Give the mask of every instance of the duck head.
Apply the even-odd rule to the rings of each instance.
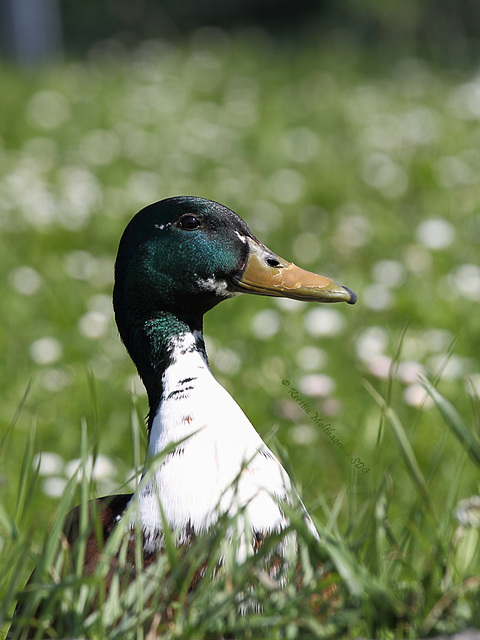
[[[276,255],[256,239],[244,221],[234,212],[218,203],[197,197],[172,197],[153,204],[140,211],[127,226],[120,242],[115,270],[114,304],[117,323],[123,339],[129,323],[157,316],[159,312],[169,312],[182,319],[194,328],[203,314],[221,301],[240,293],[292,298],[306,301],[355,303],[356,297],[353,292],[330,279],[304,270]]]
[[[138,212],[127,226],[120,242],[115,268],[115,283],[113,297],[115,316],[120,335],[147,389],[150,407],[149,429],[162,392],[162,374],[172,361],[171,345],[173,339],[189,332],[195,332],[196,347],[206,356],[201,332],[204,314],[222,300],[243,293],[290,298],[307,301],[356,303],[356,296],[352,291],[323,276],[304,271],[276,255],[255,238],[244,221],[232,211],[216,202],[196,197],[173,197],[153,204]]]

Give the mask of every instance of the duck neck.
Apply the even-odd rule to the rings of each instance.
[[[136,366],[147,391],[149,404],[148,429],[150,436],[153,421],[162,400],[168,391],[165,387],[166,381],[165,372],[180,359],[188,353],[192,355],[192,360],[198,360],[199,365],[208,368],[208,364],[203,335],[202,318],[187,321],[182,319],[170,312],[162,312],[154,317],[148,319],[141,323],[131,335],[127,348]]]
[[[243,412],[226,390],[215,380],[208,366],[200,323],[185,322],[176,317],[167,314],[144,323],[136,363],[148,391],[150,404],[148,453],[144,477],[132,499],[137,499],[137,507],[132,515],[131,527],[140,522],[145,538],[145,550],[156,551],[162,544],[162,533],[165,521],[171,530],[178,533],[179,543],[189,540],[192,534],[206,531],[217,520],[220,513],[234,514],[247,508],[245,519],[255,531],[279,530],[285,526],[286,520],[276,500],[289,500],[290,481],[278,461],[268,449]],[[251,540],[245,530],[242,555],[246,554]],[[148,464],[160,454],[159,463],[152,468]]]

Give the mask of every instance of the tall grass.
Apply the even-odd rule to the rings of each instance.
[[[315,519],[321,541],[312,538],[299,509],[291,508],[287,513],[298,538],[299,567],[294,561],[283,569],[287,576],[286,585],[268,573],[268,559],[282,536],[272,536],[256,555],[238,565],[236,558],[236,543],[228,536],[233,524],[224,517],[209,535],[198,537],[189,548],[177,548],[172,533],[166,532],[165,550],[153,564],[131,576],[125,567],[127,535],[121,525],[108,540],[93,576],[82,575],[86,539],[97,523],[86,503],[97,491],[91,477],[91,452],[97,445],[88,435],[86,425],[82,428],[80,480],[81,494],[79,536],[71,549],[62,533],[69,510],[74,506],[77,478],[72,478],[59,502],[57,512],[41,546],[31,548],[31,530],[35,520],[34,502],[38,487],[38,472],[32,463],[35,446],[34,428],[26,443],[16,503],[0,508],[0,526],[4,542],[0,552],[2,572],[0,623],[4,632],[9,627],[18,598],[20,602],[9,637],[130,638],[211,638],[414,637],[455,631],[467,625],[480,625],[479,590],[480,582],[479,537],[480,507],[473,502],[456,525],[452,516],[459,492],[461,467],[451,481],[447,502],[438,504],[431,490],[442,471],[440,459],[424,474],[420,469],[407,427],[402,425],[395,410],[372,387],[371,391],[395,437],[399,465],[405,465],[409,481],[416,490],[409,493],[410,501],[401,511],[395,505],[395,471],[382,464],[380,446],[378,467],[367,497],[351,505],[356,492],[355,482],[332,509],[323,504],[323,517]],[[479,440],[448,400],[425,379],[424,386],[435,402],[446,429],[455,434],[455,446],[478,467]],[[203,564],[205,575],[193,592],[189,588],[194,574]],[[135,553],[139,568],[142,563],[141,537],[137,531]],[[5,456],[15,440],[15,431],[2,445],[1,456]],[[340,524],[338,516],[345,506],[349,515],[345,526]],[[110,589],[106,591],[106,574],[113,575]],[[25,581],[33,565],[36,569],[25,588]],[[119,560],[112,574],[112,558]],[[139,424],[132,420],[133,432]]]

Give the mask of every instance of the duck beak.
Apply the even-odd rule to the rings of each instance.
[[[304,270],[278,256],[252,238],[245,238],[249,248],[248,258],[242,272],[233,278],[233,286],[239,292],[278,297],[284,297],[302,301],[313,301],[329,303],[345,301],[349,304],[355,304],[357,297],[355,293],[349,289],[324,276]]]

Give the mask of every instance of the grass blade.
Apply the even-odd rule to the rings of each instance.
[[[421,383],[435,403],[439,410],[445,422],[452,432],[462,444],[469,455],[476,464],[480,466],[480,444],[465,424],[457,411],[451,403],[435,389],[435,387],[426,379],[422,377]]]
[[[414,484],[423,500],[431,512],[435,512],[429,493],[425,479],[418,463],[411,444],[408,438],[404,427],[395,411],[389,406],[378,392],[368,382],[364,381],[365,386],[375,401],[381,408],[385,415],[390,426],[400,452]]]

